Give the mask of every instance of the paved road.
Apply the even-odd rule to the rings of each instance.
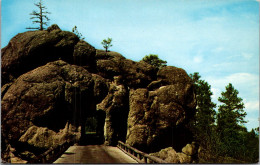
[[[137,163],[136,161],[127,155],[119,149],[116,147],[101,145],[89,145],[85,146],[73,146],[69,147],[61,157],[57,159],[54,163],[72,163],[70,164],[81,163],[85,164],[88,163],[133,163]]]

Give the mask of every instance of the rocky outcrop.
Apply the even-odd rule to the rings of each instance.
[[[65,126],[65,128],[60,130],[59,132],[56,132],[47,128],[48,127],[42,127],[32,126],[20,137],[19,141],[24,143],[28,143],[31,146],[39,148],[43,148],[48,149],[51,147],[55,148],[56,147],[60,144],[62,144],[66,142],[70,142],[77,141],[80,137],[80,132],[77,132],[74,130],[69,129],[69,127],[68,122]],[[71,125],[70,123],[70,127],[74,127]]]
[[[169,66],[164,67],[159,70],[144,62],[135,62],[124,57],[120,54],[115,52],[106,52],[102,50],[97,50],[86,42],[81,40],[73,33],[60,30],[57,25],[53,25],[45,31],[30,31],[16,35],[2,51],[2,86],[1,91],[2,103],[2,157],[7,160],[8,155],[15,161],[21,162],[20,158],[28,160],[44,152],[50,147],[75,139],[86,140],[86,118],[95,118],[97,122],[96,129],[97,135],[104,139],[104,143],[108,145],[116,145],[119,139],[145,152],[157,152],[164,148],[171,147],[176,151],[186,155],[197,152],[184,147],[192,141],[192,135],[186,128],[186,124],[193,115],[196,102],[190,78],[183,69]]]
[[[73,54],[74,62],[77,65],[82,66],[86,66],[88,70],[92,70],[93,73],[95,71],[96,63],[95,54],[96,56],[96,49],[92,46],[86,42],[84,41],[80,41],[75,45]]]
[[[115,76],[113,82],[111,82],[108,95],[106,97],[101,103],[97,105],[97,110],[101,110],[106,112],[106,116],[104,126],[105,144],[108,145],[117,145],[117,140],[125,141],[126,134],[127,128],[127,118],[129,110],[128,105],[128,90],[126,86],[122,84],[122,78],[119,76]]]
[[[162,148],[169,146],[173,146],[175,149],[179,150],[185,145],[192,140],[191,135],[187,129],[185,128],[185,124],[194,113],[194,108],[196,104],[194,95],[193,91],[193,87],[186,73],[186,79],[182,78],[178,79],[178,78],[171,79],[166,77],[164,77],[166,81],[172,85],[166,85],[154,90],[155,91],[150,91],[146,88],[142,88],[130,91],[130,109],[128,119],[128,128],[127,139],[126,141],[128,144],[149,152],[153,151],[157,151]],[[183,70],[173,67],[167,67],[169,71],[175,70],[177,72]],[[168,72],[168,77],[175,77],[169,75],[175,72]],[[177,77],[180,75],[176,75]]]
[[[183,153],[190,156],[197,154],[198,150],[198,147],[195,142],[190,143],[192,144],[187,144],[182,150]]]
[[[197,161],[197,155],[198,147],[193,141],[192,144],[187,144],[182,150],[182,152],[177,152],[171,147],[166,148],[159,151],[159,152],[149,154],[152,156],[155,156],[160,158],[164,160],[169,163],[181,163],[185,164],[192,163],[196,163]]]
[[[107,52],[99,50],[97,50],[96,58],[97,60],[97,73],[103,77],[106,78],[113,80],[114,75],[115,76],[119,76],[119,74],[122,78],[122,83],[126,85],[131,88],[139,88],[144,87],[144,88],[152,81],[156,79],[156,68],[155,68],[148,64],[144,62],[135,62],[131,60],[127,59],[120,54],[115,52]]]
[[[20,33],[11,39],[9,43],[6,47],[2,49],[2,66],[1,64],[2,70],[2,84],[9,82],[23,74],[33,69],[46,64],[48,62],[56,60],[61,59],[68,62],[73,63],[73,56],[74,46],[78,43],[79,39],[75,34],[70,32],[62,31],[58,28],[48,31],[29,31],[24,33]]]
[[[83,68],[75,65],[71,65],[63,61],[59,60],[54,62],[49,63],[41,67],[35,69],[21,76],[13,83],[4,96],[2,100],[2,138],[6,144],[11,144],[15,147],[19,141],[27,144],[31,147],[31,142],[27,139],[28,135],[37,134],[39,130],[37,130],[35,126],[40,127],[45,127],[50,138],[54,138],[59,130],[64,128],[67,122],[77,128],[84,125],[83,122],[86,115],[95,111],[95,107],[91,106],[95,103],[94,91],[103,91],[101,92],[96,92],[95,96],[101,101],[106,94],[102,93],[108,91],[106,88],[106,83],[103,79],[96,75],[93,75]],[[51,145],[46,143],[47,146],[32,145],[37,148],[46,149]],[[60,144],[57,140],[57,144]]]

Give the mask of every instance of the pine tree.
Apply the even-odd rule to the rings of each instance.
[[[220,140],[221,138],[221,143],[219,147],[219,151],[223,156],[227,156],[236,157],[240,151],[241,133],[245,128],[242,124],[247,123],[244,119],[246,115],[246,113],[244,110],[244,103],[242,102],[242,98],[238,97],[239,92],[233,87],[231,83],[228,83],[230,84],[226,86],[226,91],[221,93],[222,96],[218,98],[218,101],[222,103],[223,104],[219,105],[217,117],[217,129]]]
[[[106,52],[108,52],[108,48],[114,46],[110,43],[112,42],[112,38],[108,38],[107,41],[105,38],[101,43],[106,50]]]
[[[216,104],[212,102],[211,97],[213,94],[211,91],[211,87],[206,81],[202,80],[200,80],[200,76],[198,72],[193,73],[195,74],[190,74],[190,76],[195,86],[195,90],[197,102],[196,112],[195,117],[193,123],[193,131],[196,138],[199,141],[200,145],[210,151],[213,145],[213,132],[216,115],[216,113],[214,109],[216,106]]]
[[[35,29],[42,30],[46,29],[44,27],[45,24],[47,27],[47,24],[48,26],[47,21],[51,20],[47,17],[48,16],[46,15],[51,13],[46,11],[47,8],[44,6],[43,5],[42,1],[40,0],[39,2],[34,5],[37,6],[39,8],[39,12],[35,11],[35,10],[31,13],[29,14],[33,16],[29,19],[34,19],[33,23],[35,23],[39,24],[39,27],[29,27],[25,29]]]
[[[154,54],[151,54],[147,55],[141,60],[159,69],[165,66],[166,66],[167,61],[162,60],[157,56],[159,55]]]

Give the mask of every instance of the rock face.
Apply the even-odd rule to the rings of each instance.
[[[182,163],[186,164],[191,163],[196,163],[197,159],[197,154],[198,148],[193,141],[192,144],[187,144],[182,150],[182,152],[177,152],[171,147],[166,148],[159,151],[159,152],[149,154],[152,156],[155,156],[160,158],[164,160],[169,163]],[[184,151],[186,152],[183,152]],[[190,152],[191,151],[193,152]]]
[[[75,131],[77,133],[80,125],[84,131],[84,123],[85,117],[95,111],[95,105],[93,110],[93,104],[95,104],[95,97],[102,100],[101,96],[106,94],[96,92],[94,96],[94,91],[107,91],[106,86],[106,82],[100,77],[96,75],[93,75],[83,68],[75,65],[71,65],[63,61],[59,60],[59,61],[52,62],[24,74],[14,81],[14,82],[5,94],[2,100],[2,138],[6,144],[12,144],[17,147],[17,142],[27,142],[28,148],[32,146],[30,139],[28,141],[26,134],[37,134],[38,132],[34,126],[41,127],[46,127],[52,132],[46,131],[47,135],[51,138],[57,135],[53,132],[59,132],[60,129],[63,129],[67,122],[77,128]],[[49,145],[45,146],[33,145],[36,148],[47,149]]]
[[[126,86],[122,84],[122,80],[120,76],[115,76],[113,81],[110,85],[109,92],[105,99],[99,104],[97,106],[97,110],[101,110],[106,112],[106,116],[104,125],[105,137],[105,144],[110,145],[116,145],[118,140],[126,141],[125,140],[127,128],[127,118],[129,110],[128,106],[128,91]]]
[[[74,50],[74,46],[78,43],[79,40],[77,36],[73,33],[62,31],[59,29],[55,29],[51,31],[29,31],[24,33],[20,33],[10,40],[9,44],[4,48],[2,50],[2,83],[10,82],[10,81],[31,70],[38,67],[43,65],[51,61],[57,60],[60,58],[65,61],[69,62],[73,62],[72,55]]]
[[[128,119],[128,124],[127,143],[131,145],[146,151],[157,151],[163,147],[167,147],[170,143],[175,149],[179,150],[185,145],[192,140],[191,135],[185,128],[185,124],[194,113],[193,109],[196,104],[193,92],[193,88],[187,75],[180,75],[176,74],[177,78],[167,78],[170,77],[175,77],[171,75],[177,72],[183,72],[183,70],[173,67],[166,67],[161,70],[169,71],[166,77],[162,80],[172,85],[166,85],[154,90],[155,91],[150,91],[146,88],[142,88],[130,91],[130,109]],[[162,72],[160,69],[158,73]]]
[[[108,52],[97,50],[96,56],[97,62],[97,70],[98,74],[106,78],[113,80],[114,76],[119,76],[119,74],[122,78],[122,83],[126,85],[131,88],[138,88],[145,87],[152,81],[156,79],[156,69],[150,65],[144,62],[135,62],[127,59],[118,53],[112,52]]]
[[[182,69],[170,66],[164,67],[159,70],[144,62],[134,62],[115,52],[108,52],[97,50],[85,41],[80,41],[76,35],[70,32],[62,31],[57,25],[53,25],[45,31],[30,31],[16,35],[2,51],[2,86],[1,91],[2,103],[2,125],[1,129],[2,143],[2,158],[6,161],[10,160],[22,162],[32,159],[50,148],[68,141],[88,141],[86,132],[88,127],[86,118],[96,118],[96,135],[107,145],[116,145],[119,139],[145,152],[157,152],[164,148],[171,147],[176,151],[189,156],[195,152],[190,146],[185,146],[192,141],[192,136],[185,125],[194,114],[196,102],[191,81],[186,72]]]

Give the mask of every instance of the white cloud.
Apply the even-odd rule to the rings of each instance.
[[[211,90],[213,93],[212,98],[213,102],[215,102],[219,99],[217,98],[220,97],[221,93],[221,90],[218,88],[211,88]]]
[[[259,118],[260,120],[259,116],[255,116],[254,118],[250,117],[251,118],[247,118],[245,119],[249,122],[245,124],[247,128],[248,131],[251,131],[252,127],[253,128],[259,127],[259,120],[260,122]]]
[[[235,84],[240,85],[238,86],[243,85],[245,87],[254,88],[254,90],[258,89],[259,88],[255,88],[253,87],[257,87],[259,83],[259,76],[255,74],[245,73],[236,73],[226,77],[226,80]]]
[[[203,61],[203,57],[201,56],[196,56],[193,58],[193,62],[197,63],[201,63]]]
[[[247,53],[242,53],[242,56],[246,59],[251,59],[253,56],[253,54]],[[260,0],[259,0],[259,1],[260,1]]]
[[[258,88],[259,81],[259,77],[257,74],[245,73],[235,73],[224,77],[207,77],[206,80],[213,86],[211,87],[220,88],[224,87],[229,84],[227,83],[231,83],[236,87],[240,87],[243,89],[251,90],[252,89],[258,92],[259,86]]]
[[[217,53],[219,53],[223,51],[224,49],[224,47],[218,47],[214,49],[213,48],[212,52]]]
[[[245,99],[244,103],[245,101],[245,109],[248,111],[246,112],[251,111],[259,111],[259,101],[254,100],[256,101],[246,101]]]
[[[212,93],[213,91],[213,95],[212,97],[213,101],[217,102],[218,97],[222,96],[221,95],[221,91],[225,91],[225,87],[230,83],[239,91],[239,93],[238,97],[242,97],[244,104],[245,102],[245,109],[249,111],[254,111],[259,110],[259,77],[257,74],[245,73],[236,73],[227,76],[221,77],[213,76],[204,78],[211,85]]]

